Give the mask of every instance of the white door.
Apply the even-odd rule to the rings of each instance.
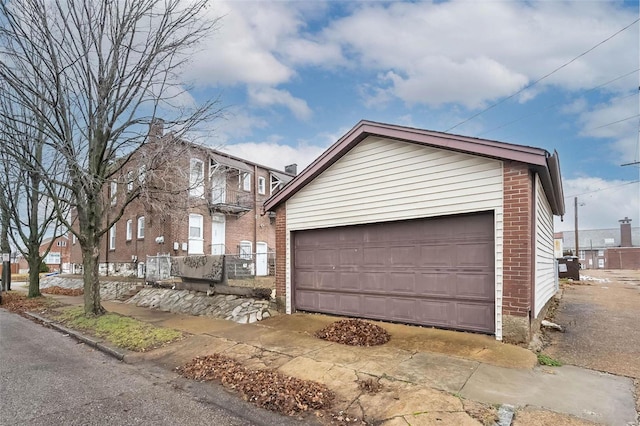
[[[137,264],[137,272],[138,278],[145,278],[145,264],[141,262]]]
[[[256,242],[256,276],[264,276],[268,275],[268,248],[267,243],[263,242]]]
[[[224,204],[226,201],[226,174],[222,172],[216,172],[211,176],[212,194],[212,204]]]
[[[212,240],[211,255],[221,255],[225,254],[225,216],[222,214],[213,214],[212,217]]]
[[[204,254],[203,223],[203,216],[198,214],[189,214],[189,229],[188,252],[189,255],[194,254]]]

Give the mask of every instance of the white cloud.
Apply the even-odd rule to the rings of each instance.
[[[623,162],[630,162],[638,159],[638,124],[640,120],[638,113],[638,100],[637,96],[612,97],[608,102],[595,105],[579,114],[578,121],[582,127],[580,134],[584,136],[608,139],[612,141],[611,145],[614,156],[614,161]]]
[[[264,165],[272,167],[276,169],[283,170],[286,165],[293,164],[298,164],[298,172],[302,171],[308,165],[324,151],[327,147],[306,144],[302,143],[292,146],[281,143],[277,141],[260,142],[262,143],[252,142],[226,145],[221,149],[231,154]]]
[[[593,229],[614,228],[618,226],[618,220],[626,216],[633,219],[634,226],[640,225],[640,183],[620,180],[607,180],[595,177],[584,177],[575,179],[563,179],[563,185],[564,193],[568,196],[565,200],[566,208],[566,214],[563,223],[556,217],[555,226],[555,231],[570,231],[574,229],[574,195],[578,197],[578,219],[579,229]]]
[[[304,100],[293,96],[287,90],[281,90],[269,87],[249,87],[248,92],[250,102],[254,105],[257,105],[263,107],[268,107],[274,105],[280,105],[286,107],[293,113],[295,117],[301,120],[308,120],[312,115],[312,111]]]
[[[452,102],[478,107],[487,101],[508,94],[545,75],[611,35],[636,18],[632,8],[625,9],[612,2],[474,2],[453,0],[439,3],[365,3],[350,15],[332,22],[323,34],[329,43],[340,44],[358,66],[387,73],[393,84],[390,89],[399,98],[410,103],[438,104]],[[637,67],[637,57],[628,52],[638,52],[637,27],[624,32],[542,82],[540,86],[555,85],[571,90],[589,88],[612,79],[612,71],[621,75]],[[626,83],[620,80],[605,89],[614,91],[622,90]],[[533,96],[538,92],[529,92],[527,97]]]

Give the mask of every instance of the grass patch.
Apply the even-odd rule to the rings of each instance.
[[[116,346],[138,352],[144,352],[162,346],[179,339],[183,336],[181,332],[171,329],[157,327],[128,317],[113,313],[107,313],[98,317],[85,316],[83,307],[76,307],[65,310],[54,318],[73,329],[89,332],[96,336],[107,340]]]
[[[561,362],[552,358],[547,355],[541,353],[537,355],[538,361],[540,365],[551,366],[557,367],[559,366],[563,366]]]

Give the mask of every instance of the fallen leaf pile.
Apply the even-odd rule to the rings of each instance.
[[[370,346],[381,345],[389,341],[390,336],[386,330],[379,326],[368,322],[357,319],[345,319],[333,323],[315,333],[315,336],[321,339],[353,346]]]
[[[41,290],[41,293],[60,295],[73,296],[79,296],[84,294],[83,289],[81,288],[72,289],[55,286],[45,288]]]
[[[26,295],[13,292],[2,292],[2,300],[1,307],[13,312],[22,313],[26,311],[37,311],[49,306],[46,299],[41,297],[33,298],[27,298]]]
[[[218,380],[225,386],[238,392],[247,400],[263,408],[288,415],[295,415],[310,410],[317,410],[329,408],[335,396],[325,385],[284,375],[271,369],[250,369],[245,367],[238,361],[220,354],[215,354],[208,356],[196,357],[178,370],[184,377],[201,381],[209,381]]]

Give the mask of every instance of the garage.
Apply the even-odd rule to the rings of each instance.
[[[276,301],[282,313],[314,312],[492,334],[498,339],[516,343],[527,343],[558,288],[553,251],[553,216],[564,215],[564,201],[558,155],[539,148],[362,120],[307,167],[285,187],[265,202],[263,211],[275,220],[276,232]]]
[[[495,309],[493,213],[486,213],[300,231],[294,233],[294,297],[297,310],[335,314],[447,328],[494,333]]]

